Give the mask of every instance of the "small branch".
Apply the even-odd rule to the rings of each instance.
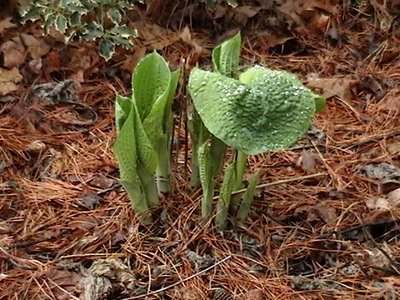
[[[203,270],[188,277],[175,283],[160,289],[144,294],[131,297],[127,298],[124,298],[124,300],[130,300],[143,298],[160,293],[171,288],[176,286],[187,281],[196,277],[214,268],[220,264],[226,261],[232,257],[231,254],[223,259],[212,265]]]
[[[315,174],[314,174],[303,176],[285,179],[272,182],[259,185],[255,188],[258,189],[273,186],[291,182],[301,180],[307,179],[324,176],[329,175],[326,173],[317,173]],[[246,189],[242,189],[232,192],[232,195],[234,195],[242,193],[246,191]],[[217,196],[213,197],[213,201],[214,200],[218,199],[219,196]]]

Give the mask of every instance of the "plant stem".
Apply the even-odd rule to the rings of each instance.
[[[163,158],[159,158],[159,162],[156,171],[156,179],[157,189],[159,194],[166,194],[170,193],[170,163],[169,158],[164,155],[159,155]]]
[[[188,122],[188,126],[190,137],[191,135],[192,153],[191,160],[192,174],[190,183],[192,187],[200,187],[201,183],[199,168],[199,149],[209,137],[211,133],[209,133],[197,112],[193,107],[192,119]]]
[[[152,219],[147,200],[146,201],[146,196],[141,189],[139,179],[137,182],[133,182],[121,181],[121,182],[128,194],[129,199],[136,214],[140,222],[144,224],[148,224],[152,223]]]
[[[212,213],[212,204],[215,186],[214,181],[211,181],[208,186],[204,187],[203,188],[203,197],[201,205],[202,211],[202,219],[207,222],[210,218]]]
[[[142,164],[138,164],[137,170],[139,178],[141,182],[145,199],[146,203],[147,203],[148,207],[151,207],[159,204],[159,200],[157,191],[157,187],[153,176]]]
[[[217,204],[216,225],[219,230],[224,230],[226,227],[227,220],[231,198],[231,194],[233,190],[234,184],[235,174],[236,168],[235,170],[235,161],[225,168],[225,173],[223,181],[221,188],[220,196]]]
[[[236,155],[236,159],[235,163],[236,167],[236,171],[233,190],[238,190],[242,188],[243,184],[243,178],[245,171],[247,160],[247,155],[241,151],[238,150]],[[242,194],[237,194],[232,197],[231,206],[232,210],[234,211],[238,209],[242,198]]]
[[[211,137],[210,154],[213,164],[213,176],[214,178],[218,176],[221,172],[223,167],[224,161],[227,145],[219,139],[214,136]]]
[[[190,186],[193,187],[199,187],[201,183],[200,181],[199,172],[198,156],[197,145],[193,144],[192,145],[192,151],[191,164],[192,172],[190,182]]]
[[[252,178],[251,178],[248,186],[243,197],[243,199],[240,205],[239,211],[238,211],[236,219],[239,224],[243,224],[246,220],[252,203],[254,198],[254,196],[259,180],[260,175],[258,171],[257,173],[253,174]]]
[[[202,217],[204,221],[208,221],[211,216],[212,212],[212,204],[214,192],[215,185],[214,178],[212,174],[213,167],[211,158],[210,153],[210,148],[206,140],[198,149],[198,154],[199,172],[201,184],[203,190],[202,209]]]

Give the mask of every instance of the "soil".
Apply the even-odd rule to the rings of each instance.
[[[299,1],[245,1],[235,9],[220,4],[215,11],[208,10],[198,1],[178,1],[176,5],[161,1],[152,1],[146,6],[139,6],[130,17],[129,25],[138,29],[139,35],[132,50],[118,49],[113,58],[107,62],[100,58],[94,43],[64,45],[57,34],[43,36],[39,22],[18,25],[15,11],[9,10],[0,22],[0,82],[0,299],[355,299],[400,299],[400,248],[399,244],[400,194],[400,47],[399,5],[397,1],[352,1],[346,4],[336,1]],[[309,87],[328,99],[326,108],[316,116],[313,127],[305,138],[291,149],[248,157],[248,175],[260,170],[262,176],[252,209],[244,227],[231,225],[222,233],[215,228],[213,219],[206,223],[201,222],[201,189],[190,187],[190,143],[185,124],[189,101],[184,84],[193,65],[211,69],[210,53],[215,46],[239,30],[243,33],[242,64],[243,69],[255,64],[293,72]],[[172,69],[180,69],[182,73],[173,108],[177,119],[173,147],[173,191],[162,199],[157,218],[149,227],[140,224],[118,179],[119,173],[112,147],[115,140],[114,103],[116,93],[129,95],[131,73],[138,60],[153,48],[162,54]]]

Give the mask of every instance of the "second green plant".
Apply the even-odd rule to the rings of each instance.
[[[165,60],[157,53],[153,52],[142,59],[138,64],[132,76],[132,85],[133,89],[131,98],[118,95],[116,99],[116,120],[117,138],[113,148],[119,164],[121,181],[127,191],[133,206],[139,217],[144,224],[152,221],[150,208],[159,202],[158,194],[168,193],[170,189],[170,151],[173,126],[172,101],[177,86],[179,75],[179,71],[171,72]]]
[[[248,191],[242,196],[235,196],[231,199],[231,192],[241,188],[243,175],[246,167],[246,156],[287,148],[297,141],[306,133],[312,122],[314,116],[325,104],[325,100],[303,85],[299,79],[289,72],[269,69],[261,66],[250,67],[236,78],[237,70],[231,68],[238,65],[235,59],[239,57],[241,49],[239,34],[221,44],[213,52],[214,72],[194,68],[191,72],[189,80],[189,92],[191,96],[196,110],[204,126],[212,136],[202,147],[209,147],[208,152],[212,154],[212,140],[217,139],[236,150],[234,161],[226,168],[225,175],[222,185],[217,210],[216,222],[219,228],[225,229],[228,211],[238,211],[236,217],[239,222],[243,222],[247,215],[258,179],[258,174],[254,175],[249,184]],[[203,200],[203,207],[210,209],[202,216],[207,219],[210,215],[211,203],[213,194],[205,186]],[[211,167],[199,173],[208,179],[204,181],[210,186],[214,187],[214,182],[210,180],[215,174]],[[210,159],[205,165],[216,165]]]

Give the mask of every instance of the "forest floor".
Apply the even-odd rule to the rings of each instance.
[[[18,25],[11,17],[0,21],[0,48],[2,52],[0,85],[0,299],[358,299],[400,299],[400,55],[399,9],[389,0],[384,6],[375,1],[360,7],[336,4],[331,1],[271,1],[279,4],[241,6],[235,9],[219,7],[212,13],[194,1],[190,5],[172,8],[155,0],[152,6],[139,8],[131,24],[140,31],[133,50],[119,50],[108,63],[98,56],[95,44],[64,46],[55,36],[43,37],[39,24]],[[248,157],[249,173],[261,170],[261,184],[271,184],[258,189],[251,213],[245,226],[220,232],[216,230],[212,220],[205,225],[200,222],[200,204],[201,190],[190,188],[190,146],[184,124],[189,99],[184,88],[190,69],[197,64],[205,68],[211,67],[210,55],[213,47],[241,29],[243,40],[242,63],[244,67],[256,64],[289,71],[299,76],[305,84],[327,98],[327,106],[315,119],[313,128],[303,141],[289,150]],[[138,223],[126,194],[118,181],[118,167],[111,147],[115,139],[114,102],[116,93],[130,95],[130,74],[139,58],[156,48],[168,61],[172,69],[181,69],[183,73],[173,107],[178,120],[174,140],[174,186],[171,195],[162,199],[160,218],[150,226],[144,227]]]

